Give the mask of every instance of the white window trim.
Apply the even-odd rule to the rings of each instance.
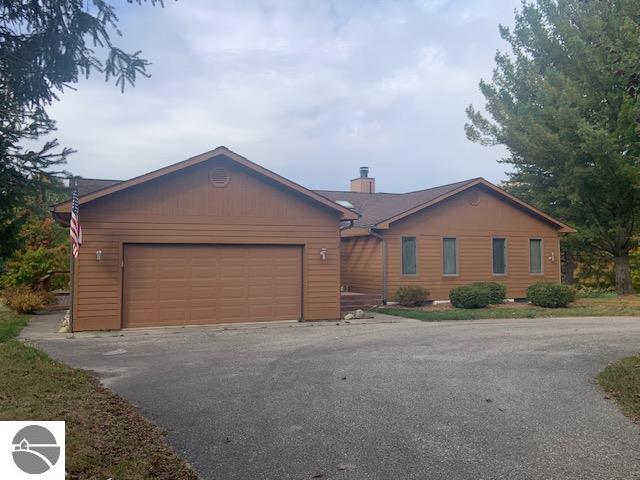
[[[418,276],[419,270],[419,256],[418,235],[402,235],[400,238],[400,270],[401,276],[406,277],[414,277]],[[403,243],[405,238],[411,238],[415,239],[415,257],[416,273],[404,273],[403,264],[403,256],[404,252],[403,247]]]
[[[459,245],[459,241],[458,237],[454,236],[442,236],[441,241],[441,261],[442,265],[441,272],[443,277],[458,277],[460,270]],[[455,244],[456,272],[454,273],[445,273],[445,266],[444,243],[445,239],[451,239],[455,240]]]
[[[528,248],[529,264],[529,268],[528,266],[530,276],[544,276],[544,239],[539,237],[530,237],[527,244]],[[531,251],[530,246],[532,240],[540,240],[540,258],[541,272],[531,272]]]
[[[491,239],[491,254],[492,252],[491,260],[492,260],[491,264],[492,276],[501,277],[508,276],[509,269],[508,254],[509,249],[508,244],[508,238],[501,236],[493,236]],[[504,245],[505,253],[504,255],[505,269],[504,273],[497,273],[493,271],[494,265],[494,260],[493,256],[494,254],[493,245],[493,241],[498,239],[499,240],[504,240]]]

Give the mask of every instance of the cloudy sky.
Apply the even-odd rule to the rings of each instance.
[[[490,148],[470,143],[464,136],[465,108],[468,104],[483,105],[477,81],[490,77],[496,48],[505,49],[497,30],[498,23],[511,25],[518,0],[408,0],[404,1],[280,0],[165,0],[165,7],[132,6],[121,0],[115,1],[124,37],[119,42],[125,50],[140,50],[152,62],[150,79],[142,79],[123,95],[99,75],[79,83],[77,91],[68,91],[49,111],[58,122],[57,136],[62,144],[79,150],[69,161],[69,171],[87,177],[126,179],[223,145],[309,188],[345,189],[361,165],[368,165],[380,191],[408,191],[478,176],[494,181],[504,179],[505,165],[496,162],[505,152],[498,147]]]

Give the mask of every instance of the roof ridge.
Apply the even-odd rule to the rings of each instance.
[[[68,178],[73,179],[86,180],[103,181],[122,182],[126,180],[112,179],[100,178],[90,177],[86,177],[79,175],[75,175]]]
[[[481,180],[484,178],[482,177],[475,177],[469,179],[453,182],[447,184],[439,185],[432,187],[430,187],[423,189],[416,190],[403,193],[403,195],[417,193],[435,189],[438,188],[446,187],[454,185],[460,185],[470,183],[474,181]]]
[[[352,194],[373,195],[403,195],[403,193],[385,192],[357,192],[342,190],[332,190],[314,189],[313,191],[321,193],[321,192],[343,194],[341,193],[348,194]]]
[[[356,192],[343,190],[317,189],[313,191],[319,192],[342,193],[352,194],[375,195],[379,194],[400,196],[403,195],[407,195],[450,186],[457,185],[461,185],[473,182],[479,180],[483,179],[483,177],[476,177],[467,179],[435,186],[429,187],[422,189],[406,192],[375,192],[371,193],[367,192]]]

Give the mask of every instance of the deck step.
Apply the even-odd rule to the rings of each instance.
[[[341,296],[341,311],[351,311],[359,309],[369,309],[378,305],[382,304],[382,296],[378,294],[373,294],[343,293]]]

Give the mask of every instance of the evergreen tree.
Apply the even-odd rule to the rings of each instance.
[[[464,126],[468,139],[486,145],[502,144],[508,148],[509,156],[501,161],[513,167],[508,184],[535,204],[574,225],[578,230],[577,241],[612,258],[615,264],[616,289],[621,294],[630,293],[632,289],[628,254],[636,245],[640,207],[640,125],[636,122],[640,114],[640,98],[630,90],[630,77],[640,63],[640,20],[637,0],[538,0],[532,3],[524,2],[516,14],[514,29],[500,26],[501,37],[510,44],[511,54],[498,52],[491,82],[480,81],[480,88],[486,100],[486,115],[471,106],[467,107],[468,123]]]
[[[127,53],[113,44],[111,35],[121,35],[117,28],[118,19],[113,6],[102,0],[0,0],[0,240],[0,260],[10,248],[16,232],[20,228],[15,213],[28,196],[43,195],[42,190],[52,183],[51,178],[66,175],[62,167],[72,150],[68,148],[60,149],[57,140],[48,141],[39,149],[26,148],[24,140],[34,140],[55,130],[55,123],[47,114],[45,108],[69,86],[78,82],[80,76],[88,76],[93,72],[103,72],[107,81],[112,80],[123,92],[127,84],[133,85],[138,75],[148,76],[146,70],[150,62],[139,56],[141,52]],[[162,4],[161,0],[148,0],[152,4]],[[141,4],[144,0],[128,0]],[[104,60],[100,60],[97,49]]]

